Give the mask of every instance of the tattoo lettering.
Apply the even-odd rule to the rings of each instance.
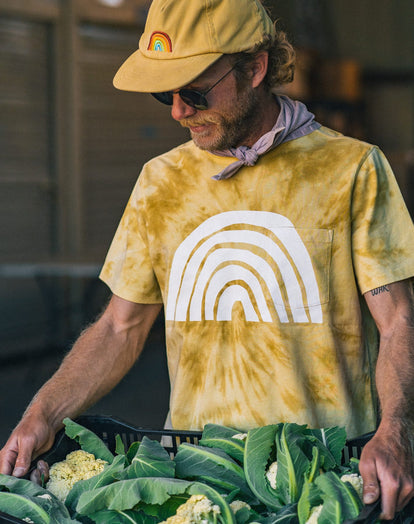
[[[387,285],[385,285],[378,288],[371,290],[371,295],[374,296],[378,295],[381,293],[385,292],[389,292],[389,289]]]

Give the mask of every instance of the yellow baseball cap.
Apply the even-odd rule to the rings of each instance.
[[[121,66],[114,77],[114,86],[120,90],[144,92],[160,92],[174,90],[190,83],[224,54],[231,54],[249,50],[262,41],[265,35],[274,35],[274,26],[260,0],[153,0],[149,10],[144,32],[140,38],[139,47]]]

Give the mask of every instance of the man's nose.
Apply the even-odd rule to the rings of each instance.
[[[183,101],[178,93],[173,93],[173,104],[171,110],[171,114],[174,119],[178,121],[189,117],[194,115],[198,111],[195,109],[188,105]]]

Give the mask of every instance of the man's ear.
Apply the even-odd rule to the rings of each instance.
[[[268,66],[268,51],[261,51],[256,54],[254,62],[252,64],[252,78],[251,76],[252,87],[254,88],[259,86],[265,77],[267,72]]]

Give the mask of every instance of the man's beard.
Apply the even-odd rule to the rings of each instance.
[[[237,105],[231,113],[229,112],[225,115],[218,114],[208,115],[203,119],[200,112],[201,118],[180,120],[180,124],[185,127],[196,127],[196,126],[210,123],[215,124],[215,136],[203,141],[203,137],[199,137],[196,133],[192,133],[192,138],[197,147],[203,150],[214,151],[223,150],[244,145],[253,134],[257,125],[258,111],[258,98],[254,89],[248,88],[243,91],[239,90],[239,96],[237,99]]]

